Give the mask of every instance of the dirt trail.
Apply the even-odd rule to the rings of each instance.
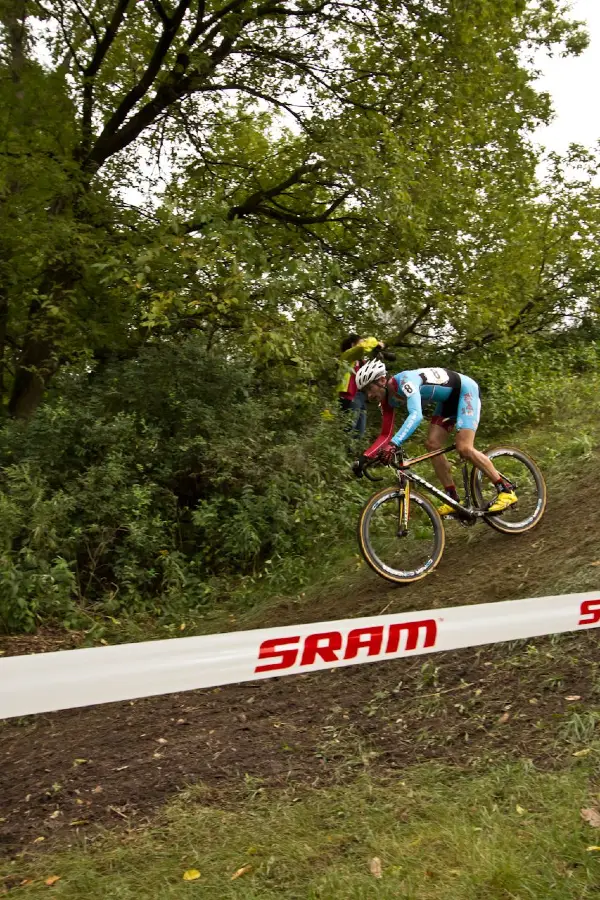
[[[366,765],[387,772],[434,756],[463,763],[498,749],[532,758],[540,764],[552,765],[557,752],[551,741],[572,709],[595,700],[600,639],[594,631],[537,641],[532,654],[501,645],[255,683],[50,714],[0,723],[0,852],[13,853],[23,849],[68,842],[83,832],[93,834],[95,825],[139,824],[159,805],[190,783],[201,782],[220,803],[261,786],[323,784],[352,775]],[[595,523],[600,486],[590,465],[590,484],[582,482],[550,503],[542,526],[521,538],[507,538],[490,531],[467,532],[457,527],[436,575],[410,588],[393,589],[373,574],[363,574],[349,596],[339,588],[311,599],[306,605],[284,604],[273,611],[269,624],[308,621],[539,595],[550,589],[557,578],[600,558],[600,538]]]

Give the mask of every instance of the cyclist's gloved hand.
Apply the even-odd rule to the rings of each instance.
[[[369,463],[370,459],[363,454],[354,462],[352,466],[352,470],[354,475],[359,478],[363,477],[366,466]]]
[[[399,449],[396,445],[390,442],[385,447],[380,450],[379,455],[380,460],[383,464],[387,465],[394,460],[395,456]]]

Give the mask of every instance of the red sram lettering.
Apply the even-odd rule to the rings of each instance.
[[[306,637],[305,643],[300,665],[310,665],[314,663],[319,656],[326,663],[336,662],[338,658],[336,654],[342,647],[342,636],[340,632],[315,633]]]
[[[579,625],[591,625],[600,622],[600,599],[591,600],[583,601],[580,606],[580,614]]]
[[[274,659],[278,657],[280,661],[266,664],[256,665],[255,672],[266,671],[289,668],[295,664],[298,653],[298,649],[281,649],[281,647],[290,644],[298,644],[300,640],[300,636],[293,637],[269,639],[262,642],[259,651],[259,659]]]
[[[385,653],[396,653],[399,647],[401,634],[406,631],[406,639],[405,650],[409,651],[417,648],[421,629],[425,628],[425,638],[423,644],[424,648],[429,647],[434,645],[437,637],[437,625],[434,619],[430,619],[415,622],[392,624],[389,630],[388,640]]]
[[[356,658],[361,648],[367,648],[367,656],[371,656],[379,654],[381,650],[383,638],[383,626],[374,626],[365,628],[355,629],[349,632],[347,642],[346,650],[344,654],[344,659],[349,659]]]
[[[255,672],[261,672],[288,669],[297,664],[303,667],[321,663],[330,664],[355,659],[362,653],[368,658],[383,655],[396,655],[400,652],[406,652],[433,647],[437,639],[437,624],[433,618],[418,621],[395,623],[389,626],[377,625],[352,629],[347,634],[339,631],[320,632],[307,635],[304,639],[298,636],[283,638],[268,639],[260,645],[259,660],[270,660],[257,665]],[[593,609],[594,619],[579,623],[588,624],[600,620],[600,601],[596,601],[599,609]],[[583,603],[581,612],[592,613],[591,609],[585,609]]]

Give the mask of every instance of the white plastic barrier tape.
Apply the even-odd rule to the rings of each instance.
[[[0,718],[131,699],[365,663],[597,627],[600,623],[600,592],[594,592],[511,601],[249,631],[11,657],[0,660]]]

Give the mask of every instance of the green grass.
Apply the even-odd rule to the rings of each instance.
[[[79,900],[110,897],[116,900],[174,900],[191,897],[256,900],[364,900],[368,898],[418,900],[572,900],[596,896],[600,888],[600,851],[587,849],[600,842],[599,832],[583,821],[579,809],[595,805],[599,797],[590,783],[591,765],[588,756],[560,774],[543,773],[526,764],[496,766],[484,774],[468,775],[431,763],[408,771],[402,780],[384,783],[365,778],[342,789],[256,796],[235,812],[204,805],[201,789],[189,790],[149,829],[101,839],[94,847],[83,847],[61,856],[44,855],[32,860],[19,859],[3,871],[10,884],[31,878],[32,883],[11,891],[11,896],[47,896],[46,878],[59,875],[51,896]],[[191,868],[201,871],[198,881],[185,883],[182,874]],[[369,866],[375,857],[381,861],[381,878],[374,877]],[[245,865],[253,867],[234,882],[230,877]]]

